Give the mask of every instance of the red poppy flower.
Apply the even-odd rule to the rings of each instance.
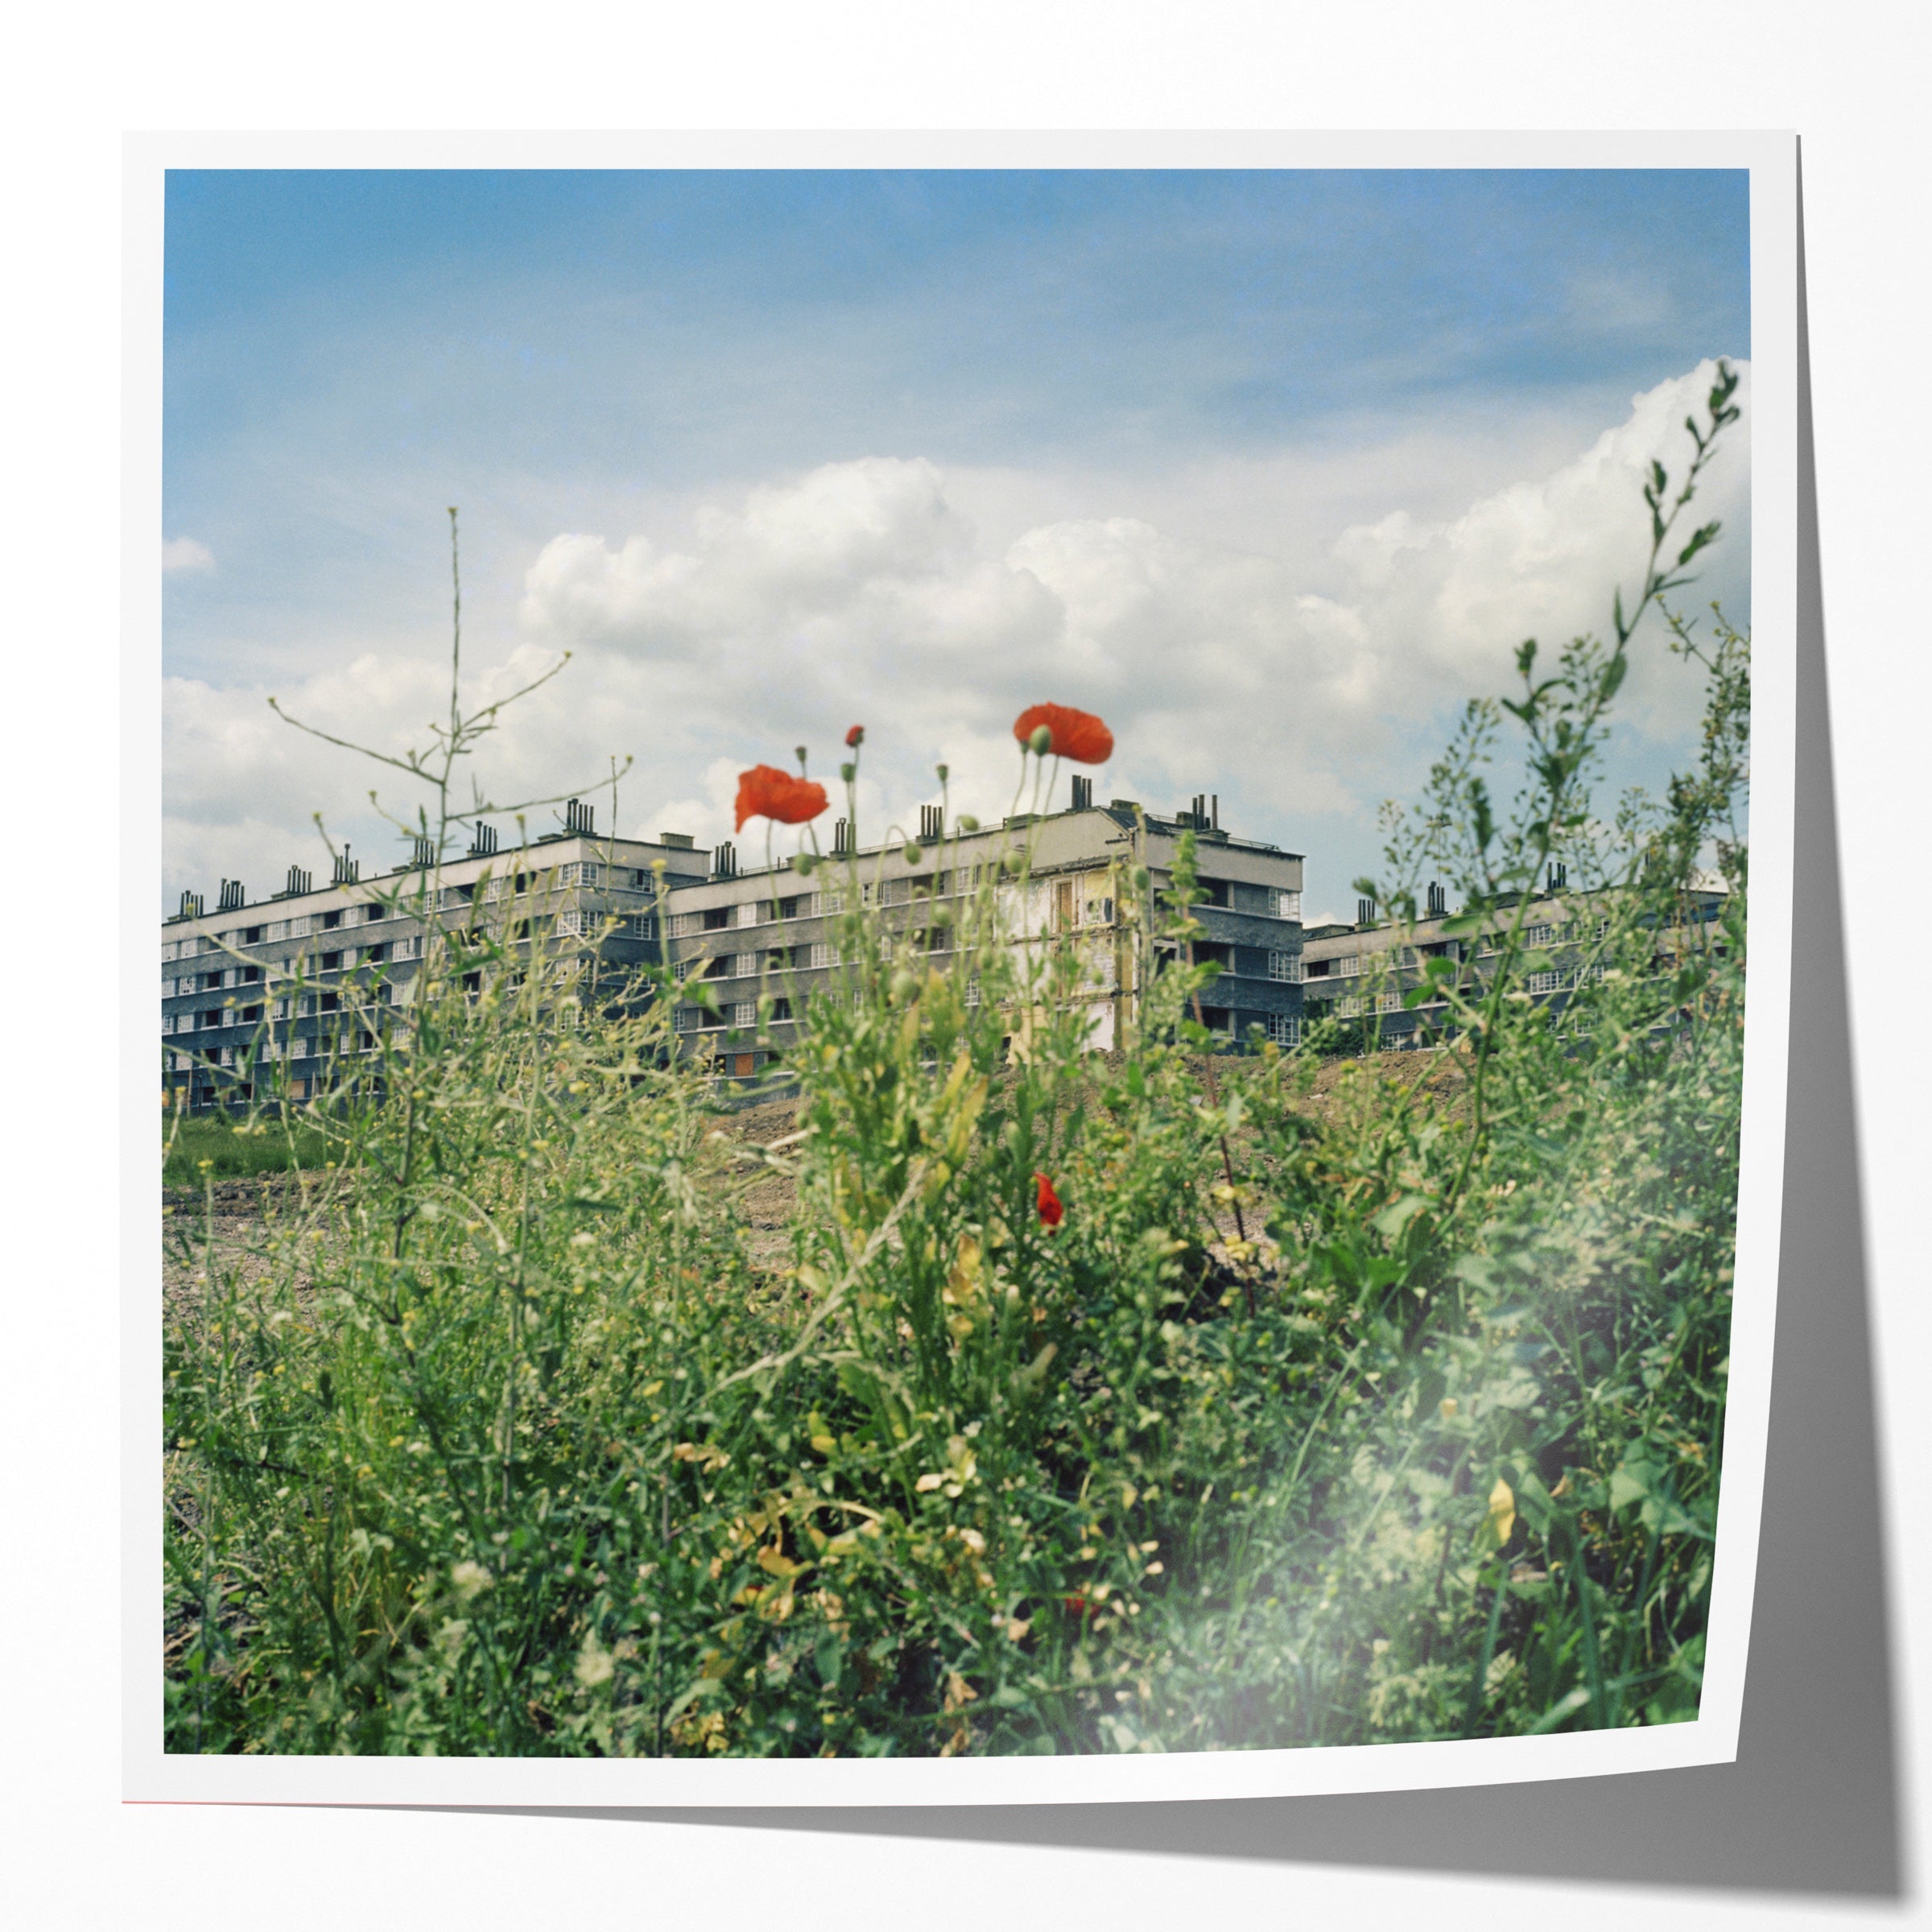
[[[865,736],[865,728],[861,724],[853,724],[845,735],[844,742],[848,748],[857,749],[862,742]]]
[[[1092,1617],[1098,1613],[1100,1606],[1080,1591],[1063,1596],[1062,1602],[1064,1608],[1071,1614],[1077,1617]]]
[[[1045,725],[1051,733],[1050,750],[1055,755],[1086,764],[1103,765],[1110,758],[1114,747],[1113,734],[1100,717],[1075,708],[1048,703],[1027,708],[1014,722],[1014,737],[1025,745],[1039,726]]]
[[[759,765],[741,774],[737,794],[735,829],[741,831],[748,818],[762,815],[786,824],[802,824],[814,819],[827,808],[828,799],[824,786],[769,766]]]
[[[1049,1228],[1059,1226],[1063,1219],[1064,1209],[1048,1176],[1043,1172],[1037,1172],[1034,1176],[1037,1183],[1036,1208],[1040,1221]]]

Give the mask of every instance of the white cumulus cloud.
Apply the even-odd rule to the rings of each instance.
[[[217,568],[214,555],[207,545],[192,537],[179,537],[164,541],[162,551],[162,565],[164,574],[212,574]]]
[[[956,488],[926,459],[873,456],[752,485],[645,532],[558,535],[539,547],[523,574],[517,646],[468,683],[471,703],[506,693],[569,650],[576,661],[534,697],[503,713],[485,762],[498,795],[592,786],[613,753],[637,760],[617,791],[618,830],[687,832],[705,845],[728,836],[737,770],[757,761],[790,766],[799,744],[834,791],[845,728],[866,724],[861,822],[868,835],[940,794],[934,765],[947,763],[954,807],[992,816],[1009,806],[1020,760],[1009,726],[1024,705],[1046,699],[1100,712],[1118,746],[1096,789],[1167,810],[1199,791],[1217,791],[1234,828],[1309,850],[1298,826],[1316,815],[1367,824],[1382,796],[1413,788],[1454,702],[1508,687],[1515,645],[1533,634],[1550,646],[1608,624],[1612,589],[1636,584],[1649,542],[1641,482],[1653,458],[1680,477],[1691,451],[1682,420],[1700,410],[1714,371],[1707,363],[1633,398],[1624,416],[1505,485],[1446,502],[1442,482],[1391,459],[1378,489],[1369,488],[1360,448],[1335,455],[1339,511],[1324,509],[1318,457],[1297,454],[1302,482],[1272,544],[1260,516],[1218,534],[1211,518],[1166,529],[1119,478],[1072,514],[1041,510],[1080,491],[980,471]],[[354,767],[273,721],[258,690],[177,683],[167,704],[171,869],[185,883],[221,873],[244,823],[299,830],[317,804],[338,813],[373,780],[398,798],[395,774]],[[447,704],[443,666],[363,657],[285,693],[290,708],[325,729],[394,751]],[[1720,594],[1733,617],[1748,617],[1748,370],[1743,424],[1729,434],[1688,520],[1721,518],[1726,535],[1684,605]],[[1653,741],[1681,741],[1700,695],[1653,630],[1637,650],[1625,709]]]

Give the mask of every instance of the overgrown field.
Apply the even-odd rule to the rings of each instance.
[[[382,1101],[263,1115],[327,1143],[314,1184],[283,1194],[246,1263],[210,1242],[167,1323],[168,1740],[183,1751],[777,1755],[1151,1751],[1371,1742],[1674,1722],[1697,1711],[1724,1449],[1745,964],[1745,641],[1676,639],[1707,674],[1704,753],[1663,801],[1594,811],[1588,788],[1637,620],[1670,588],[1661,473],[1652,567],[1610,644],[1573,643],[1545,675],[1526,646],[1516,697],[1471,711],[1413,817],[1393,824],[1381,902],[1410,917],[1422,878],[1450,881],[1481,963],[1433,962],[1424,988],[1459,1032],[1452,1050],[1335,1063],[1335,1037],[1203,1062],[1191,877],[1122,882],[1146,934],[1173,955],[1123,1053],[1084,1055],[1070,954],[997,943],[999,877],[958,905],[948,950],[914,949],[848,891],[842,997],[817,1001],[782,1070],[800,1093],[790,1133],[723,1133],[703,1069],[673,1056],[669,980],[628,1013],[579,1011],[564,972],[528,971],[487,938],[449,947],[381,1058]],[[1576,987],[1556,1016],[1528,991],[1552,960],[1524,931],[1530,893],[1554,859],[1583,888]],[[1493,808],[1484,774],[1509,714],[1521,725],[1526,781],[1515,810]],[[1691,884],[1714,862],[1731,889],[1715,922],[1689,920]]]

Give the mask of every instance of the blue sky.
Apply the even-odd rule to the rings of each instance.
[[[1164,808],[1215,789],[1241,829],[1309,852],[1315,894],[1337,902],[1373,854],[1375,804],[1414,786],[1458,696],[1501,683],[1515,621],[1600,622],[1612,581],[1641,560],[1619,516],[1646,437],[1674,460],[1678,385],[1710,357],[1749,357],[1746,178],[1741,172],[194,172],[170,175],[167,205],[164,424],[169,890],[286,864],[314,810],[373,840],[362,770],[291,750],[262,724],[266,694],[395,745],[418,724],[447,635],[446,504],[463,507],[468,637],[481,680],[576,650],[558,692],[500,741],[504,782],[547,791],[634,753],[620,824],[716,836],[724,770],[869,716],[881,807],[908,816],[944,756],[971,786],[1005,784],[1002,720],[1046,696],[1108,712],[1123,745],[1103,784]],[[1679,749],[1693,704],[1655,679],[1635,680],[1627,769],[1654,777]],[[1748,505],[1737,494],[1734,542],[1713,582],[1743,617]],[[1492,617],[1494,674],[1475,632]]]

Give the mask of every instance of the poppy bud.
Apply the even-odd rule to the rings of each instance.
[[[855,724],[848,729],[844,741],[848,748],[856,749],[862,744],[865,735],[865,728],[860,724]]]
[[[955,821],[956,829],[962,833],[976,832],[980,828],[980,822],[975,815],[968,814],[957,815]]]
[[[947,764],[942,762],[937,765],[935,768],[937,776],[943,784],[947,782],[949,775],[949,769]]]
[[[1001,861],[1002,869],[1008,873],[1017,876],[1023,870],[1025,865],[1024,855],[1017,849],[1009,851],[1004,854]]]
[[[1136,865],[1129,876],[1134,891],[1144,894],[1149,890],[1151,883],[1151,874],[1146,866]]]
[[[849,762],[840,766],[840,776],[842,782],[848,785],[856,779],[857,765]]]
[[[795,860],[793,869],[800,877],[809,877],[819,863],[815,855],[807,852],[799,853]]]
[[[923,857],[923,849],[916,842],[908,841],[904,848],[904,857],[909,865],[916,865],[920,863]]]
[[[909,1001],[917,989],[918,980],[910,970],[902,968],[894,972],[890,983],[890,993],[894,1002],[902,1005]]]
[[[1035,727],[1027,738],[1027,749],[1036,755],[1044,757],[1052,747],[1053,734],[1049,725],[1042,724]]]
[[[795,747],[795,754],[803,772],[806,766],[807,758],[807,748],[803,745]]]

